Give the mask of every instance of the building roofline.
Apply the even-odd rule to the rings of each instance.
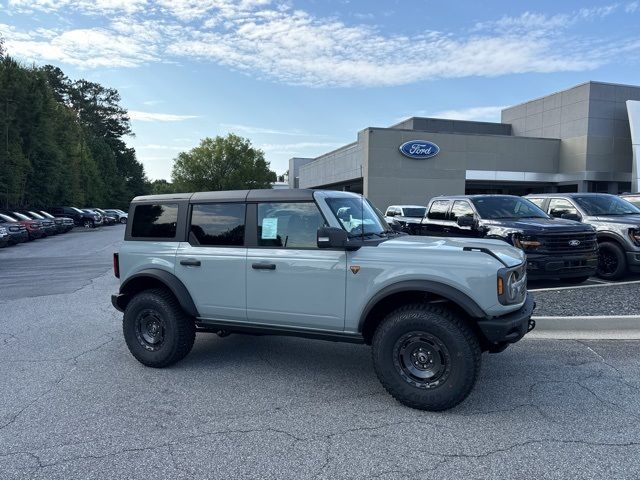
[[[597,81],[589,80],[564,89],[560,90],[522,102],[506,107],[501,112],[533,102],[539,100],[567,91],[589,84],[593,84],[614,86],[623,87],[636,88],[640,88],[640,86],[636,85]]]

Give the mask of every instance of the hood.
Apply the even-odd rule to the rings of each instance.
[[[505,264],[509,267],[515,266],[521,264],[525,259],[525,254],[520,250],[500,240],[476,239],[472,239],[449,237],[407,236],[401,236],[396,238],[390,239],[380,244],[376,248],[388,250],[395,250],[399,253],[405,253],[408,251],[413,251],[419,254],[421,252],[456,251],[463,252],[465,247],[472,248],[484,248],[489,250],[493,253]]]
[[[613,224],[618,224],[634,226],[640,226],[640,214],[631,214],[633,215],[615,216],[602,216],[588,217],[596,221],[603,222]]]
[[[481,224],[485,226],[493,226],[521,230],[527,233],[550,233],[573,232],[588,232],[593,231],[591,227],[576,221],[563,219],[551,218],[524,218],[521,219],[481,220]]]

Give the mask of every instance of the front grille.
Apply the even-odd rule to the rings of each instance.
[[[542,249],[555,253],[576,253],[594,251],[597,247],[597,241],[595,232],[584,232],[582,233],[575,233],[549,234],[541,235],[537,238],[543,243]]]

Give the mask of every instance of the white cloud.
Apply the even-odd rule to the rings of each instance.
[[[635,13],[640,7],[640,2],[636,1],[635,1],[628,3],[625,7],[625,12],[630,13]]]
[[[491,121],[500,121],[501,111],[507,106],[484,106],[482,107],[475,107],[460,109],[443,110],[438,112],[432,113],[429,116],[440,118],[459,120]]]
[[[182,121],[190,119],[199,118],[199,116],[193,115],[183,115],[164,113],[147,112],[132,110],[128,112],[131,120],[143,121],[148,122],[173,122]]]
[[[151,62],[169,62],[178,59],[196,59],[214,62],[251,75],[289,84],[313,86],[384,86],[408,84],[431,79],[499,75],[534,72],[583,71],[593,69],[621,58],[622,52],[639,51],[635,37],[606,39],[571,33],[570,29],[578,23],[604,19],[623,10],[617,3],[549,16],[534,12],[477,24],[468,32],[448,32],[426,31],[418,35],[389,34],[363,24],[350,25],[333,18],[318,17],[304,11],[291,8],[285,0],[16,0],[9,0],[9,10],[18,13],[36,9],[46,12],[100,14],[106,24],[98,28],[40,32],[12,30],[7,37],[7,47],[11,54],[31,60],[67,63],[86,68],[105,67],[132,67]],[[627,12],[638,8],[635,0],[624,7]]]
[[[236,124],[220,124],[221,127],[230,132],[241,132],[247,134],[262,134],[277,135],[292,136],[313,137],[324,136],[326,135],[311,134],[296,130],[280,130],[246,125]]]

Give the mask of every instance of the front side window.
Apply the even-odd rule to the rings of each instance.
[[[317,248],[317,230],[325,225],[325,221],[316,204],[311,202],[288,203],[270,202],[258,204],[258,245],[269,247],[296,248]]]
[[[369,201],[363,197],[335,197],[333,198],[327,198],[326,202],[344,230],[352,237],[367,235],[377,235],[381,234],[389,229],[382,216],[379,215]]]
[[[604,215],[623,215],[640,214],[640,209],[616,196],[607,194],[595,195],[573,196],[574,201],[584,210],[586,214],[591,216]]]
[[[189,242],[191,245],[220,246],[244,246],[245,222],[245,212],[246,208],[245,204],[233,203],[222,203],[218,204],[208,204],[192,205],[191,224],[189,232]]]
[[[132,237],[165,238],[171,239],[175,238],[176,234],[178,214],[178,204],[162,204],[138,205],[135,207],[131,233]]]
[[[500,196],[492,196],[474,198],[472,201],[481,218],[486,219],[510,219],[533,218],[550,218],[546,213],[530,201],[518,197]]]
[[[549,212],[551,216],[557,218],[561,218],[565,214],[570,214],[577,215],[578,213],[577,209],[568,201],[563,199],[551,199],[549,206]]]
[[[467,201],[455,201],[452,208],[451,213],[451,220],[455,222],[461,217],[466,216],[473,216],[474,212],[472,208]]]
[[[450,201],[439,200],[432,203],[428,214],[428,218],[432,220],[446,220],[450,204]]]

